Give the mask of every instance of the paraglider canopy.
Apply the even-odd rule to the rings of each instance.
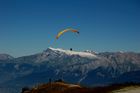
[[[56,39],[59,39],[60,36],[66,32],[70,32],[68,31],[73,32],[79,34],[79,31],[75,29],[70,28],[66,28],[68,29],[65,29],[61,31],[57,34]]]

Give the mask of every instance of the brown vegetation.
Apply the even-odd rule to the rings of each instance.
[[[140,86],[140,84],[129,83],[123,84],[116,84],[108,86],[102,87],[88,88],[82,87],[78,85],[71,84],[67,84],[62,82],[55,82],[53,83],[43,84],[37,87],[35,87],[32,89],[28,91],[22,92],[25,93],[110,93],[112,91],[120,89],[125,87],[132,86]]]

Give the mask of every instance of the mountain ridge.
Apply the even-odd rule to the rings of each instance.
[[[61,78],[68,82],[73,83],[79,83],[83,85],[90,86],[105,85],[110,84],[117,81],[118,82],[124,82],[124,78],[126,78],[126,79],[125,83],[128,79],[130,82],[138,78],[135,76],[139,74],[140,73],[135,73],[136,71],[140,72],[140,55],[139,53],[129,52],[107,52],[97,53],[90,51],[80,52],[61,49],[49,48],[41,53],[39,53],[32,55],[20,57],[7,60],[0,61],[0,74],[2,74],[0,77],[0,87],[13,87],[14,84],[16,86],[13,88],[20,88],[26,86],[26,85],[31,86],[35,85],[39,83],[47,82],[51,78],[55,80]],[[128,74],[135,75],[131,78],[127,79]],[[132,73],[130,72],[134,73],[136,74],[130,74]],[[140,82],[138,79],[137,82]]]
[[[0,60],[8,60],[13,59],[15,58],[11,56],[11,55],[3,53],[4,54],[0,54]]]

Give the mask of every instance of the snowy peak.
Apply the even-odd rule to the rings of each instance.
[[[80,52],[76,51],[66,50],[59,48],[54,48],[50,47],[46,50],[49,50],[50,52],[50,50],[55,52],[58,53],[63,53],[70,56],[75,55],[81,56],[82,57],[93,58],[97,58],[97,56],[96,55],[89,52]]]

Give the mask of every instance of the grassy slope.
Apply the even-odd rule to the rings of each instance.
[[[87,88],[79,86],[80,85],[68,84],[61,82],[54,82],[56,83],[52,83],[44,84],[40,85],[37,87],[32,88],[30,91],[26,92],[23,93],[109,93],[113,91],[113,93],[119,93],[115,90],[120,90],[125,88],[128,87],[140,87],[140,84],[129,83],[123,84],[117,84],[104,87],[103,87]]]

